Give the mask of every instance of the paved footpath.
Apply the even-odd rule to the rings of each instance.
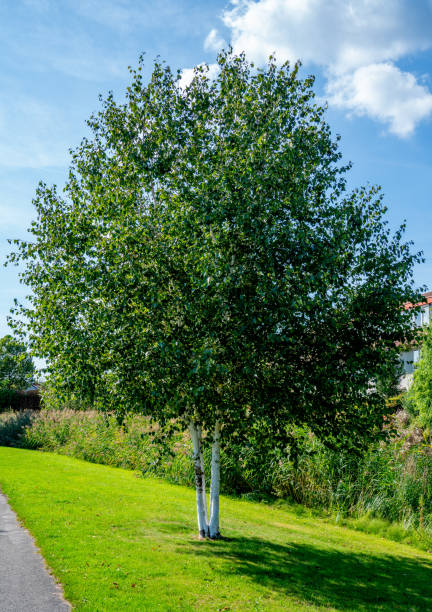
[[[0,612],[68,612],[72,609],[69,604],[63,600],[61,590],[46,569],[43,559],[35,546],[31,537],[27,531],[19,525],[16,516],[9,506],[4,495],[0,494]]]

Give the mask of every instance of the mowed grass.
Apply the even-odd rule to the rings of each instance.
[[[329,524],[324,520],[267,505],[229,498],[221,498],[222,528],[227,540],[201,542],[196,537],[194,491],[153,479],[143,479],[130,471],[92,464],[68,457],[40,452],[0,447],[0,486],[20,518],[34,536],[48,564],[64,587],[66,597],[76,609],[97,612],[131,610],[364,610],[432,610],[432,558],[430,554],[380,538]]]

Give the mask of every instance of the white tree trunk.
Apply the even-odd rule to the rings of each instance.
[[[219,522],[219,504],[220,482],[220,423],[218,420],[215,425],[212,447],[211,474],[210,507],[210,513],[209,534],[210,538],[215,539],[220,537]]]
[[[200,460],[202,476],[202,480],[203,484],[202,489],[203,500],[204,512],[205,522],[208,528],[209,523],[208,510],[207,504],[206,483],[205,473],[205,469],[202,448],[200,444]],[[201,433],[202,435],[201,427],[199,427],[199,436],[201,441]]]
[[[195,476],[197,515],[199,535],[202,538],[207,537],[209,531],[208,528],[208,521],[206,520],[207,510],[206,495],[201,446],[201,428],[193,423],[191,422],[189,427],[193,448],[193,460]]]

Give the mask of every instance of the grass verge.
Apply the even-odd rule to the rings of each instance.
[[[85,462],[65,456],[11,448],[0,448],[0,485],[18,515],[34,536],[54,574],[64,586],[66,597],[77,609],[98,612],[130,610],[365,610],[432,610],[432,591],[430,585],[432,559],[429,554],[380,538],[333,525],[321,519],[262,504],[227,498],[222,498],[222,528],[229,541],[201,542],[195,538],[194,491],[154,479],[138,478],[133,472]]]

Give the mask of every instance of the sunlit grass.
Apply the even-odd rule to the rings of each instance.
[[[429,554],[377,537],[330,524],[322,519],[267,505],[228,498],[222,498],[222,529],[228,541],[200,542],[196,537],[193,490],[154,479],[144,479],[129,471],[89,463],[63,456],[18,449],[0,448],[0,485],[19,516],[34,535],[50,567],[64,586],[66,596],[78,610],[98,611],[145,610],[295,610],[311,609],[350,610],[432,610],[432,560]]]

